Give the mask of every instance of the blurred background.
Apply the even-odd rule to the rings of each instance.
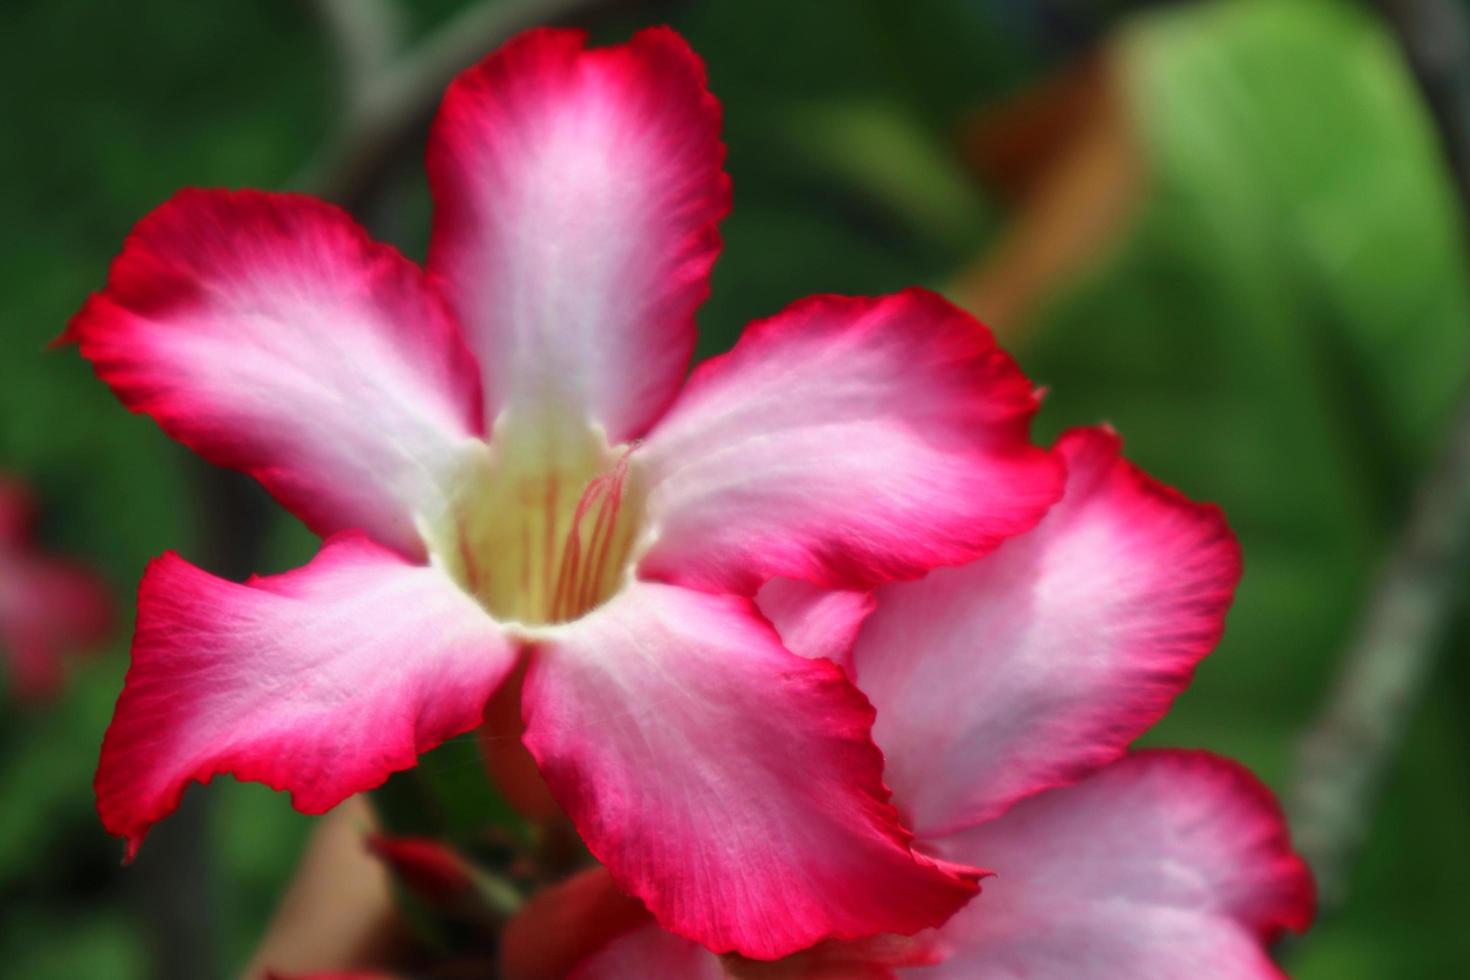
[[[1074,0],[785,0],[621,2],[406,0],[357,40],[330,16],[343,5],[274,0],[228,4],[5,0],[0,26],[0,470],[29,484],[39,508],[34,547],[95,567],[115,597],[117,625],[98,651],[73,659],[60,692],[39,700],[0,680],[0,973],[23,978],[227,977],[247,959],[311,824],[266,788],[224,780],[189,793],[180,815],[160,825],[132,869],[95,819],[89,781],[125,668],[133,591],[147,559],[169,548],[221,575],[279,571],[305,561],[315,542],[249,483],[208,469],[114,400],[74,351],[46,349],[104,274],[130,225],[181,185],[311,188],[351,205],[374,232],[421,258],[429,229],[421,128],[447,75],[529,22],[578,23],[609,43],[648,23],[672,23],[705,59],[724,117],[736,201],[702,321],[701,357],[728,348],[744,323],[812,292],[881,293],[919,282],[942,290],[987,320],[1048,395],[1037,434],[1045,442],[1070,425],[1112,422],[1134,460],[1191,496],[1221,502],[1245,547],[1246,573],[1224,642],[1150,742],[1210,748],[1241,759],[1289,796],[1301,737],[1321,709],[1421,477],[1445,440],[1470,367],[1470,299],[1461,213],[1433,122],[1397,43],[1370,5],[1336,0],[1207,0],[1161,4]],[[1456,604],[1427,693],[1403,704],[1404,742],[1385,763],[1365,846],[1352,857],[1343,900],[1283,955],[1289,972],[1307,980],[1447,978],[1470,966],[1464,890],[1470,865],[1470,686],[1465,603]],[[375,45],[426,53],[428,93],[373,88]],[[448,795],[479,777],[471,744],[454,744],[428,758],[424,776]]]

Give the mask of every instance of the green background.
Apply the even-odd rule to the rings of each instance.
[[[1112,421],[1137,462],[1194,497],[1220,501],[1244,543],[1247,570],[1225,641],[1151,741],[1211,748],[1240,758],[1279,788],[1290,771],[1293,741],[1317,705],[1417,474],[1434,449],[1470,362],[1470,314],[1460,222],[1427,118],[1390,40],[1357,5],[1317,0],[1201,2],[1135,16],[1124,4],[744,0],[617,5],[585,18],[601,40],[618,40],[643,23],[670,22],[702,53],[724,110],[735,203],[702,325],[701,356],[727,348],[745,322],[813,292],[880,293],[918,282],[941,287],[1001,234],[1009,215],[963,168],[952,141],[960,117],[1047,77],[1101,35],[1120,59],[1149,174],[1143,201],[1115,240],[1049,295],[1014,350],[1031,376],[1051,389],[1038,428],[1047,441],[1068,425]],[[146,420],[125,413],[73,352],[44,349],[94,288],[131,224],[181,185],[285,187],[333,130],[338,94],[332,53],[317,25],[297,2],[100,4],[78,0],[9,0],[0,7],[0,469],[26,477],[44,500],[43,540],[101,567],[129,618],[132,592],[147,559],[168,548],[202,562],[210,530],[201,502],[202,470]],[[310,824],[271,791],[226,780],[192,793],[171,846],[166,823],[128,872],[91,812],[90,773],[126,664],[126,622],[108,652],[79,666],[66,696],[43,710],[0,704],[0,972],[21,978],[154,976],[173,945],[186,944],[223,976],[244,962]],[[1470,875],[1470,671],[1461,627],[1393,770],[1346,905],[1289,951],[1292,975],[1320,980],[1447,977],[1470,965],[1462,884]],[[421,257],[428,226],[427,195],[415,150],[370,220],[374,231]],[[258,571],[284,570],[311,554],[311,536],[273,510]],[[434,30],[457,3],[403,3],[410,36]],[[463,773],[463,759],[434,756],[425,764]],[[194,853],[183,874],[166,864],[169,853]]]

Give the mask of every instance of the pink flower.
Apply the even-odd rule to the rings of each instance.
[[[878,709],[875,736],[887,759],[886,776],[919,850],[936,858],[993,869],[982,894],[942,927],[909,939],[826,944],[770,964],[720,957],[651,923],[627,923],[613,939],[593,929],[601,910],[579,907],[585,925],[567,922],[568,886],[537,901],[507,935],[510,980],[540,977],[538,942],[580,951],[575,980],[671,976],[683,978],[890,978],[899,974],[917,980],[1050,980],[1280,977],[1264,948],[1285,930],[1304,930],[1313,917],[1313,886],[1306,866],[1291,850],[1284,820],[1269,792],[1238,764],[1199,751],[1125,751],[1128,744],[1159,718],[1219,637],[1240,566],[1237,546],[1217,509],[1195,505],[1144,476],[1120,457],[1118,439],[1107,430],[1076,430],[1057,446],[1069,469],[1066,495],[1036,529],[966,567],[938,570],[922,581],[881,586],[871,615],[849,598],[791,585],[774,619],[786,638],[809,632],[813,615],[832,628],[845,601],[852,644],[843,662]],[[578,894],[592,894],[595,870],[576,885]],[[561,927],[555,938],[541,936],[548,921]]]
[[[0,476],[0,651],[8,662],[10,688],[22,701],[39,702],[57,695],[65,679],[64,654],[100,643],[108,635],[112,624],[112,603],[106,587],[92,570],[77,563],[46,555],[40,551],[31,536],[35,508],[29,493],[18,483]]]
[[[750,327],[735,348],[683,380],[729,194],[715,104],[698,60],[671,31],[650,30],[619,47],[586,51],[580,32],[531,31],[462,75],[450,87],[433,128],[427,162],[436,207],[427,274],[323,203],[288,195],[184,191],[143,220],[68,333],[122,401],[210,460],[249,472],[327,541],[310,565],[282,575],[229,584],[168,553],[142,579],[132,667],[105,740],[96,785],[102,822],[134,852],[151,824],[173,810],[186,784],[224,772],[291,791],[298,809],[318,813],[414,764],[417,754],[474,727],[498,683],[528,654],[522,705],[528,749],[593,853],[670,928],[712,947],[772,958],[825,938],[914,931],[943,921],[974,892],[977,871],[915,854],[883,787],[870,706],[832,663],[791,654],[750,597],[773,576],[855,591],[974,559],[1034,525],[1060,492],[1060,465],[1028,442],[1035,391],[979,324],[933,295],[916,290],[878,299],[813,297]]]

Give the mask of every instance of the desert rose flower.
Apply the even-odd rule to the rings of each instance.
[[[414,764],[417,754],[474,727],[495,687],[527,656],[522,705],[526,744],[592,852],[670,928],[713,948],[772,958],[826,938],[913,931],[942,922],[974,892],[977,871],[914,853],[884,789],[870,706],[833,663],[789,652],[750,597],[774,576],[856,591],[972,560],[1033,525],[1060,494],[1060,465],[1028,442],[1035,390],[975,320],[922,290],[873,299],[817,296],[751,326],[733,350],[684,377],[729,195],[715,103],[697,57],[669,30],[645,31],[623,46],[587,51],[581,32],[545,30],[522,35],[450,85],[427,151],[435,219],[426,272],[365,234],[341,210],[301,196],[185,190],[143,220],[67,334],[123,402],[211,461],[246,471],[327,540],[306,567],[237,585],[168,554],[149,565],[141,586],[132,666],[104,744],[96,786],[102,822],[135,851],[150,825],[174,809],[186,784],[226,773],[291,791],[298,809],[318,813]]]
[[[19,700],[35,703],[56,696],[65,679],[65,655],[100,643],[108,634],[113,620],[111,597],[98,575],[79,563],[45,554],[31,537],[36,509],[31,495],[18,481],[0,475],[0,652],[7,663],[9,688]]]
[[[1159,980],[1281,977],[1265,948],[1285,930],[1305,930],[1313,915],[1313,887],[1305,865],[1291,850],[1283,817],[1269,792],[1238,764],[1200,751],[1125,751],[1128,744],[1159,718],[1219,636],[1240,566],[1237,547],[1220,515],[1151,481],[1120,457],[1117,438],[1105,430],[1075,430],[1057,448],[1069,467],[1066,495],[1036,529],[970,565],[878,589],[872,615],[849,599],[789,585],[773,618],[792,649],[801,650],[816,617],[830,639],[847,608],[851,655],[841,659],[877,707],[876,737],[887,758],[886,777],[919,849],[937,858],[990,868],[983,893],[945,925],[910,938],[824,944],[772,963],[720,956],[623,912],[593,871],[536,899],[507,934],[505,973],[513,980],[679,977],[683,980],[826,980],[905,977],[915,980]],[[621,922],[612,938],[598,923]]]

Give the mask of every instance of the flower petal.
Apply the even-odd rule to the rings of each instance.
[[[536,894],[508,925],[501,946],[501,968],[506,980],[556,980],[569,975],[584,980],[625,977],[686,977],[706,970],[713,977],[737,980],[893,980],[895,967],[938,963],[944,950],[935,929],[912,937],[887,935],[845,942],[826,941],[775,961],[758,961],[735,956],[718,957],[697,944],[661,929],[642,905],[616,888],[605,868],[595,867]]]
[[[772,961],[715,955],[697,943],[681,938],[649,921],[644,926],[629,930],[585,958],[570,975],[570,980],[646,980],[650,977],[676,977],[680,980],[896,980],[895,968],[931,964],[942,959],[924,945],[926,937],[880,936],[848,942],[826,942]]]
[[[524,685],[525,739],[553,793],[619,885],[645,902],[664,927],[720,952],[734,950],[756,958],[775,958],[827,937],[853,938],[885,931],[910,932],[942,921],[974,893],[977,871],[932,864],[913,854],[881,782],[882,759],[868,737],[872,710],[830,661],[803,659],[783,649],[774,631],[744,598],[699,593],[656,583],[634,583],[623,594],[538,646]]]
[[[389,247],[373,242],[343,211],[295,194],[185,190],[141,220],[111,268],[106,289],[89,300],[66,333],[128,408],[152,416],[164,430],[211,461],[248,472],[319,534],[362,528],[380,542],[414,556],[421,553],[414,515],[439,511],[461,455],[472,450],[481,427],[477,371],[450,314],[415,266]]]
[[[912,290],[879,299],[815,297],[751,326],[733,350],[698,367],[680,398],[637,453],[649,475],[648,517],[660,534],[642,563],[644,573],[680,584],[752,592],[771,576],[787,576],[839,588],[865,588],[889,579],[915,577],[933,566],[968,561],[1032,526],[1060,492],[1061,473],[1054,460],[1028,443],[1028,425],[1038,401],[1030,384],[981,325],[931,292]]]
[[[431,134],[427,164],[436,207],[429,268],[442,277],[485,372],[487,420],[510,408],[534,416],[548,410],[601,424],[614,445],[640,436],[667,406],[683,377],[695,342],[694,310],[708,293],[708,273],[720,247],[715,223],[729,210],[729,182],[722,168],[718,105],[706,89],[703,65],[678,35],[662,28],[642,31],[625,45],[585,51],[585,31],[542,29],[525,33],[459,76],[447,91]]]
[[[582,963],[568,975],[568,980],[648,980],[655,977],[682,980],[730,980],[731,975],[725,968],[720,957],[701,946],[650,923],[620,935]]]
[[[413,765],[418,754],[477,725],[488,696],[514,663],[515,651],[491,619],[436,568],[414,565],[356,533],[330,538],[312,562],[301,569],[239,585],[215,578],[169,553],[151,563],[141,584],[132,665],[104,742],[96,783],[99,810],[107,830],[127,839],[130,857],[151,824],[174,810],[187,783],[225,773],[290,791],[297,809],[317,814]]]
[[[482,724],[476,735],[488,777],[508,804],[525,819],[540,826],[544,834],[552,824],[563,822],[565,818],[549,790],[535,762],[523,744],[524,724],[521,711],[521,702],[524,674],[529,665],[529,658],[521,657],[515,669],[501,683],[487,704]]]
[[[832,590],[798,580],[780,578],[769,580],[755,595],[756,608],[774,625],[784,646],[793,653],[812,659],[829,659],[850,671],[851,653],[860,627],[875,606],[871,592]]]
[[[1107,430],[1071,431],[1057,445],[1069,471],[1066,495],[1035,530],[968,567],[939,570],[923,581],[883,587],[858,639],[853,658],[856,682],[878,709],[874,735],[887,760],[886,778],[915,833],[922,839],[996,815],[1023,795],[1074,780],[1118,757],[1129,743],[1158,719],[1218,639],[1240,570],[1239,548],[1217,508],[1197,505],[1151,480],[1120,457],[1118,438]]]
[[[1271,794],[1238,764],[1200,752],[1150,751],[1133,754],[1077,784],[1024,800],[999,819],[942,841],[943,852],[956,859],[983,858],[997,869],[984,894],[940,931],[956,947],[941,967],[913,971],[912,980],[1085,980],[1124,977],[1139,980],[1274,978],[1283,976],[1263,949],[1285,930],[1304,931],[1314,915],[1313,886],[1306,865],[1291,851],[1284,820]]]
[[[579,967],[570,974],[571,980],[644,980],[651,977],[707,980],[896,980],[895,968],[940,962],[940,957],[925,946],[925,937],[882,936],[849,942],[825,942],[774,961],[756,961],[733,956],[721,957],[650,922],[621,934],[582,961]]]
[[[574,968],[618,936],[654,922],[642,903],[618,889],[604,867],[595,866],[536,892],[507,924],[499,944],[499,969],[504,980],[564,980]]]

